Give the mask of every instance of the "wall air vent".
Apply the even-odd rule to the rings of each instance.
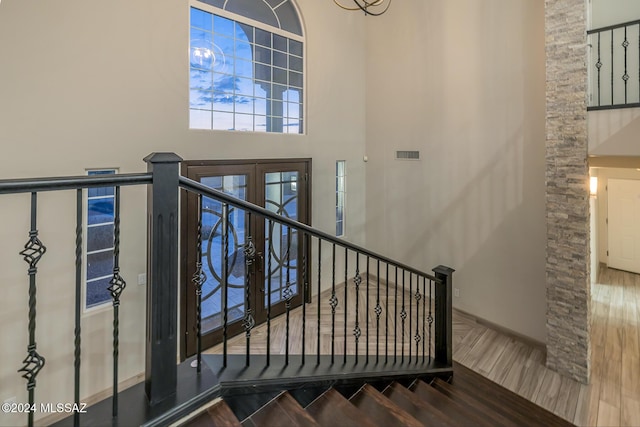
[[[420,158],[420,152],[418,151],[396,151],[396,159],[399,160],[419,160]]]

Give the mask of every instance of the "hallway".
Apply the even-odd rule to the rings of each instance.
[[[601,267],[598,283],[592,286],[591,328],[592,346],[591,365],[592,369],[591,384],[586,386],[562,376],[544,367],[544,352],[477,323],[473,319],[458,315],[454,317],[454,360],[485,376],[577,425],[590,426],[636,426],[640,424],[640,364],[639,337],[640,311],[637,307],[640,300],[640,275]]]

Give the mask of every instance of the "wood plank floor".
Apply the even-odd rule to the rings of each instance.
[[[591,426],[640,426],[640,275],[601,267],[598,283],[592,286],[592,383],[585,386],[545,368],[545,355],[543,351],[477,322],[473,317],[454,311],[454,331],[453,354],[454,360],[576,425]],[[331,308],[328,303],[330,294],[325,292],[321,295],[320,350],[327,355],[333,344],[336,354],[354,354],[356,346],[352,335],[355,324],[355,288],[350,282],[347,292],[346,341],[345,332],[344,286],[336,289],[339,300],[335,318],[335,335],[331,337]],[[405,355],[416,352],[414,337],[416,325],[404,325],[404,346],[401,345],[403,331],[400,323],[394,322],[396,301],[401,305],[402,292],[395,298],[393,284],[387,301],[384,285],[380,298],[380,306],[391,308],[388,314],[384,310],[380,320],[380,329],[370,326],[370,354],[375,358],[376,351],[383,357],[386,345],[392,355],[394,344],[399,354],[404,347]],[[374,326],[376,322],[375,308],[377,296],[373,285],[369,292],[369,311],[366,311],[366,292],[361,285],[358,318],[363,333],[358,348],[359,354],[363,354],[366,333],[364,320],[368,317]],[[317,305],[313,303],[306,306],[307,320],[305,327],[305,350],[308,355],[317,352]],[[286,324],[284,316],[271,321],[271,354],[283,354],[286,347]],[[300,353],[302,338],[302,311],[299,307],[291,312],[289,349],[293,353]],[[264,353],[266,349],[266,324],[252,330],[251,353]],[[227,351],[231,354],[244,354],[246,343],[243,335],[230,339]],[[221,353],[221,346],[216,346],[206,353]],[[404,300],[408,308],[408,294]],[[424,336],[429,336],[427,328]],[[415,311],[415,298],[412,303]]]

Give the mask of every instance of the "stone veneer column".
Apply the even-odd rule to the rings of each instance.
[[[588,154],[587,128],[586,7],[585,0],[545,0],[546,65],[546,184],[547,251],[546,260],[547,302],[547,367],[584,383],[589,382],[590,362],[590,223],[587,158]]]

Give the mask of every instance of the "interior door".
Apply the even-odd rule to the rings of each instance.
[[[608,238],[609,254],[608,261],[609,267],[636,273],[640,273],[640,180],[608,179]]]
[[[257,325],[265,320],[269,314],[272,318],[286,311],[287,300],[294,307],[302,303],[299,281],[298,259],[302,259],[301,237],[294,230],[252,215],[250,219],[244,210],[228,207],[227,293],[226,298],[228,327],[226,336],[230,337],[244,331],[242,322],[250,304]],[[206,280],[202,288],[201,324],[203,349],[222,342],[222,325],[225,302],[223,272],[225,246],[222,238],[223,222],[223,205],[216,200],[203,197],[201,214],[202,226],[201,232],[202,258],[198,260],[196,248],[198,239],[198,213],[197,197],[193,194],[184,194],[182,209],[182,254],[182,294],[184,302],[181,306],[184,331],[181,353],[183,359],[196,352],[196,292],[192,279],[196,264],[200,260]],[[183,174],[210,187],[266,208],[273,212],[305,223],[309,223],[308,176],[310,160],[262,160],[245,162],[184,162]],[[257,253],[254,271],[249,276],[249,289],[247,289],[247,274],[243,251],[250,231]]]

